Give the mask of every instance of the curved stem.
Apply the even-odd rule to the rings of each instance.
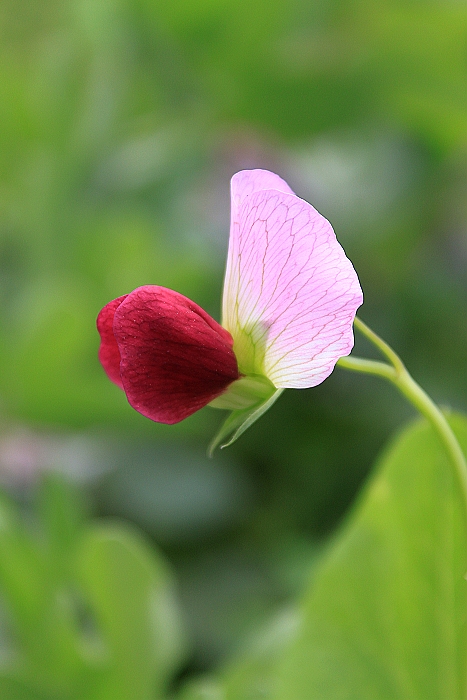
[[[371,342],[377,347],[380,351],[389,361],[396,371],[401,371],[405,369],[403,362],[387,343],[373,331],[362,321],[357,317],[355,317],[354,322],[355,327]]]
[[[378,375],[390,380],[390,381],[394,381],[396,374],[394,367],[382,362],[351,356],[339,358],[337,365],[341,367],[349,370],[367,374]]]
[[[422,388],[416,383],[406,369],[396,380],[396,385],[400,390],[411,402],[431,423],[438,435],[456,469],[458,480],[464,495],[465,501],[467,505],[467,462],[460,446],[446,418],[439,408]]]
[[[453,466],[462,494],[467,518],[467,462],[459,444],[449,424],[440,409],[410,375],[399,356],[375,333],[359,319],[355,318],[354,326],[384,354],[391,364],[351,356],[342,358],[337,362],[340,367],[354,371],[382,376],[392,382],[420,413],[428,419],[437,434],[447,453]]]

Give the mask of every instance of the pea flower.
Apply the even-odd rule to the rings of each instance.
[[[233,433],[228,445],[265,412],[285,388],[306,388],[316,386],[329,376],[339,358],[349,354],[353,346],[353,320],[363,298],[356,272],[337,241],[330,223],[308,203],[296,196],[279,176],[263,169],[238,172],[231,180],[231,229],[224,285],[221,326],[195,303],[177,292],[160,286],[145,285],[108,303],[99,313],[97,325],[101,338],[99,358],[109,378],[125,391],[129,403],[143,415],[155,421],[170,424],[177,423],[207,404],[232,411],[211,445],[211,449]]]

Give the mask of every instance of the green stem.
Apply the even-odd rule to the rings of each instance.
[[[355,317],[354,322],[355,327],[371,342],[377,347],[380,351],[389,361],[396,371],[400,371],[405,370],[404,364],[397,354],[392,349],[388,344],[373,331],[362,321],[357,317]]]
[[[381,376],[391,381],[394,381],[396,374],[395,369],[391,366],[385,363],[377,361],[369,360],[352,356],[347,356],[339,359],[337,363],[339,367],[363,373]]]
[[[459,444],[448,422],[439,408],[411,376],[400,358],[384,341],[359,319],[355,318],[354,326],[369,340],[373,343],[388,360],[391,364],[351,356],[342,358],[337,362],[340,367],[354,371],[381,376],[391,381],[422,415],[428,419],[443,445],[452,463],[463,496],[464,508],[467,512],[467,462]]]

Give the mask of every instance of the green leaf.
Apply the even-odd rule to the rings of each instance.
[[[180,700],[268,700],[275,686],[277,663],[282,657],[285,649],[295,636],[300,623],[300,613],[294,608],[287,608],[276,616],[247,643],[238,656],[225,667],[217,678],[209,677],[202,677],[188,683],[176,699]]]
[[[278,671],[278,686],[273,700],[462,700],[466,697],[467,628],[467,583],[464,577],[467,569],[467,537],[461,497],[451,466],[437,437],[426,422],[416,422],[406,429],[392,444],[380,460],[378,468],[350,519],[325,558],[304,601],[304,621],[298,636],[289,649]],[[463,448],[467,451],[467,418],[453,415],[449,420]]]
[[[42,528],[45,534],[47,550],[53,561],[53,575],[56,577],[60,576],[65,579],[68,575],[68,560],[73,556],[76,543],[84,523],[85,515],[81,494],[76,486],[68,481],[61,475],[56,472],[45,472],[41,478],[37,495],[37,508]]]
[[[58,585],[59,577],[55,571],[56,560],[51,558],[39,539],[32,536],[21,520],[13,503],[4,495],[0,493],[0,593],[5,604],[7,622],[6,627],[6,652],[0,674],[0,684],[18,684],[18,688],[27,687],[44,696],[62,693],[67,684],[73,686],[82,666],[77,643],[75,617],[68,590],[62,585]]]
[[[47,693],[47,694],[40,693],[37,689],[26,685],[14,678],[0,676],[0,696],[2,700],[50,700],[51,696]]]
[[[93,526],[85,535],[78,561],[79,575],[88,605],[95,620],[99,642],[89,645],[89,651],[95,653],[96,669],[102,663],[102,673],[85,698],[95,700],[154,700],[160,696],[172,672],[180,659],[181,647],[180,621],[174,597],[171,577],[161,557],[134,528],[122,523],[112,522]]]
[[[26,531],[13,503],[6,495],[0,492],[0,589],[7,600],[12,614],[18,626],[27,632],[30,626],[36,623],[41,614],[41,606],[48,593],[47,571],[43,561],[37,549]]]
[[[229,436],[231,436],[229,440],[220,446],[222,449],[231,445],[255,422],[269,409],[282,393],[285,389],[277,389],[268,399],[260,404],[247,409],[241,409],[232,411],[210,444],[208,450],[208,454],[211,458],[217,446],[225,439]]]
[[[181,695],[177,696],[177,700],[226,700],[226,696],[224,686],[217,681],[213,679],[206,677],[197,680],[185,687],[182,692]]]
[[[295,609],[291,608],[283,611],[272,620],[260,633],[256,635],[244,650],[236,663],[230,665],[223,674],[226,690],[226,697],[230,700],[242,700],[246,698],[267,700],[271,695],[274,686],[277,664],[283,656],[284,651],[288,644],[295,636],[301,620],[301,614]]]

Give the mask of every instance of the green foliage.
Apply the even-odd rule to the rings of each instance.
[[[446,454],[431,426],[419,420],[405,429],[385,450],[372,477],[340,533],[318,560],[301,603],[283,610],[217,676],[192,680],[180,691],[179,700],[303,700],[338,699],[399,700],[464,700],[467,681],[467,600],[466,507]],[[4,496],[0,505],[0,590],[5,620],[1,642],[0,692],[8,700],[155,700],[165,698],[181,659],[183,637],[172,578],[162,557],[133,526],[112,520],[90,521],[83,510],[79,494],[58,476],[50,475],[43,478],[37,493],[37,510],[42,516],[34,529],[20,517],[16,506]],[[453,415],[449,420],[463,448],[467,450],[467,416]]]
[[[203,679],[185,690],[182,700],[208,700],[222,698],[229,700],[319,700],[324,697],[330,700],[407,700],[464,700],[467,681],[467,599],[466,510],[450,465],[437,437],[425,422],[418,421],[404,430],[385,451],[356,508],[314,572],[313,579],[298,611],[280,620],[269,632],[269,644],[259,639],[238,661],[227,668],[218,680]],[[449,420],[463,448],[467,451],[467,418],[456,414]]]
[[[464,576],[467,570],[465,508],[444,450],[428,425],[420,422],[405,430],[385,453],[353,516],[325,559],[305,600],[303,625],[279,672],[279,690],[274,697],[280,700],[314,697],[401,700],[405,698],[460,700],[465,697],[467,645],[467,586]],[[463,447],[467,451],[467,420],[459,416],[450,421]]]
[[[152,700],[161,697],[180,659],[182,637],[179,614],[174,596],[172,579],[161,556],[136,529],[122,522],[90,522],[85,519],[76,493],[57,477],[49,476],[42,483],[39,495],[39,509],[43,515],[40,532],[31,531],[19,517],[14,506],[4,498],[1,505],[0,587],[7,623],[4,628],[7,633],[2,641],[2,661],[0,665],[0,696],[9,700],[111,700]]]
[[[104,663],[96,689],[88,696],[101,700],[119,698],[131,700],[158,697],[167,684],[179,659],[180,645],[180,625],[170,579],[164,563],[151,550],[138,532],[121,523],[95,525],[85,533],[78,558],[78,577],[82,584],[84,596],[91,610],[95,611],[97,628],[102,636],[106,650],[102,650]]]

